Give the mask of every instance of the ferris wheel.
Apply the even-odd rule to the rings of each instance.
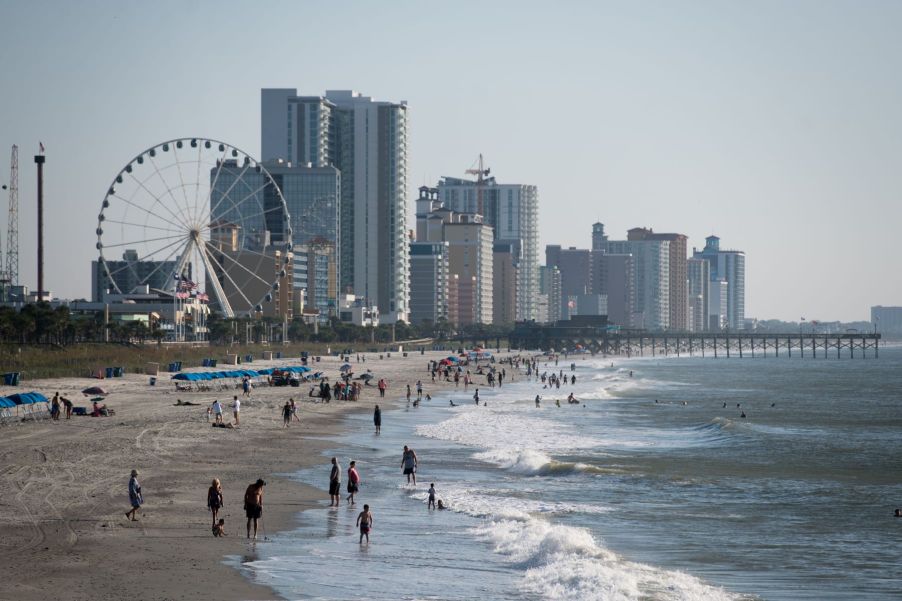
[[[232,145],[204,138],[181,138],[157,144],[137,155],[118,172],[104,196],[96,227],[99,274],[112,293],[163,292],[181,298],[192,297],[216,305],[225,316],[261,314],[272,301],[292,255],[292,232],[288,210],[279,186],[259,161]]]

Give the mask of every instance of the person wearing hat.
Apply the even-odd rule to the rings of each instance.
[[[264,480],[258,479],[256,482],[248,486],[244,498],[244,506],[247,518],[247,538],[251,538],[251,525],[253,521],[253,538],[256,539],[257,535],[257,520],[262,518],[263,500],[263,489],[266,484]]]
[[[143,503],[143,497],[140,484],[137,479],[139,472],[134,469],[131,472],[131,477],[128,486],[128,491],[131,508],[124,516],[132,521],[137,521],[136,513]]]

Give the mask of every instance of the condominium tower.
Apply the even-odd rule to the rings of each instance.
[[[516,320],[534,320],[537,316],[536,298],[538,294],[539,274],[538,194],[536,186],[520,184],[500,184],[492,177],[476,181],[444,176],[438,184],[438,198],[445,207],[457,213],[479,214],[483,216],[485,224],[494,229],[494,242],[511,244],[516,270]]]
[[[721,280],[726,283],[726,298],[725,327],[736,330],[744,328],[745,290],[745,252],[737,250],[725,250],[720,248],[720,239],[713,235],[706,238],[706,245],[700,252],[694,249],[693,258],[708,260],[710,267],[710,276],[712,283],[712,299],[716,293],[713,289],[713,282]]]
[[[341,174],[339,273],[341,286],[377,305],[383,321],[409,320],[409,244],[406,236],[407,134],[407,102],[381,102],[352,91],[328,91],[322,96],[298,96],[296,89],[263,89],[261,96],[261,151],[263,160],[282,159],[299,165],[334,166]]]

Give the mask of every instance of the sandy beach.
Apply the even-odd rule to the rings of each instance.
[[[231,398],[240,390],[219,392],[177,392],[165,372],[154,387],[145,375],[101,380],[78,378],[27,381],[17,388],[3,388],[1,394],[36,390],[50,397],[56,392],[85,407],[91,404],[79,391],[88,386],[101,385],[108,390],[107,405],[115,409],[115,416],[17,422],[0,427],[0,558],[8,568],[0,582],[0,599],[34,600],[193,599],[202,597],[235,600],[280,598],[271,591],[250,583],[222,561],[226,555],[252,556],[254,547],[246,541],[242,499],[246,486],[261,477],[266,480],[263,521],[267,534],[291,528],[297,513],[328,498],[327,490],[303,486],[278,475],[323,461],[320,454],[348,411],[372,411],[377,402],[385,408],[405,396],[405,384],[422,379],[426,393],[444,386],[430,381],[426,361],[447,356],[443,351],[380,358],[368,353],[366,363],[351,362],[357,374],[369,369],[390,383],[385,399],[380,400],[374,379],[359,402],[314,403],[308,396],[309,387],[255,387],[250,399],[242,401],[240,429],[211,428],[205,407],[218,397],[231,420]],[[227,538],[212,538],[205,494],[213,477],[223,481]],[[128,522],[123,514],[129,509],[127,485],[131,469],[137,469],[145,500],[137,522]],[[299,404],[300,421],[283,428],[280,408],[292,395]],[[341,363],[336,357],[324,357],[317,367],[335,383]],[[250,368],[299,363],[283,360],[245,365]],[[177,398],[199,405],[176,407]],[[325,485],[329,466],[324,463]]]

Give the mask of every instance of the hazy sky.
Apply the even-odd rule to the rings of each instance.
[[[724,246],[747,252],[747,317],[867,320],[871,304],[902,304],[899,234],[902,215],[902,2],[813,1],[697,2],[33,2],[0,0],[0,180],[7,183],[9,145],[20,144],[21,280],[35,287],[35,154],[39,139],[47,146],[46,195],[47,287],[61,297],[89,297],[97,211],[110,180],[137,152],[174,137],[207,136],[259,154],[260,87],[295,87],[306,95],[330,89],[354,89],[378,98],[410,102],[410,192],[442,175],[462,176],[481,151],[499,181],[539,185],[542,245],[589,246],[591,223],[599,219],[616,239],[636,225],[688,234],[691,246],[703,246],[705,236],[716,232]],[[6,245],[4,197],[0,235]]]

